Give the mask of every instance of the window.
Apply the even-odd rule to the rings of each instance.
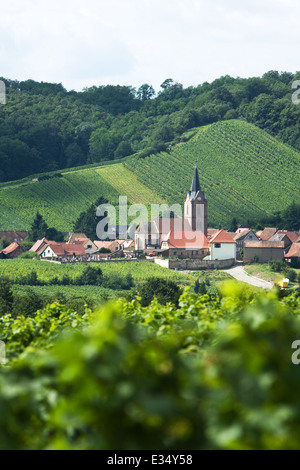
[[[215,246],[215,248],[220,249],[221,248],[221,244],[220,243],[216,243]]]

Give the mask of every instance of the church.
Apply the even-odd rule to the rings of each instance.
[[[136,252],[145,252],[150,255],[160,255],[164,257],[183,259],[195,259],[202,260],[210,255],[210,247],[208,238],[207,205],[207,200],[205,192],[201,188],[198,170],[196,165],[190,191],[188,191],[184,206],[184,219],[165,217],[141,224],[135,235],[135,248]]]

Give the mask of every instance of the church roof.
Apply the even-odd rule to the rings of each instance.
[[[188,249],[186,250],[209,249],[209,242],[206,236],[200,231],[195,231],[191,230],[179,231],[173,230],[165,237],[164,241],[168,242],[169,248]]]
[[[202,192],[200,183],[198,169],[197,165],[196,165],[193,179],[191,189],[188,193],[188,199],[191,201],[197,200],[196,199],[199,193],[200,192],[205,200],[206,200],[206,197],[205,192]]]
[[[197,164],[195,168],[193,180],[191,188],[191,192],[195,192],[196,193],[200,191],[201,191],[201,189],[198,170]]]

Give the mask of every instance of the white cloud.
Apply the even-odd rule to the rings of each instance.
[[[87,0],[83,2],[76,0],[53,0],[47,4],[44,0],[11,0],[0,7],[0,75],[10,78],[24,79],[31,78],[45,81],[62,82],[67,88],[81,89],[85,86],[111,83],[138,86],[145,82],[151,83],[157,90],[165,78],[171,77],[187,86],[209,81],[227,73],[236,76],[260,75],[271,69],[295,71],[299,69],[297,57],[300,32],[298,21],[300,6],[295,0],[243,0],[184,0]]]

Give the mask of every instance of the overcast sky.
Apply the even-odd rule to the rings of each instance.
[[[115,0],[9,0],[0,4],[0,77],[22,80],[30,78],[38,81],[61,82],[68,89],[81,90],[84,86],[112,84],[139,86],[144,83],[149,83],[158,91],[161,83],[167,78],[172,78],[185,86],[201,84],[227,74],[244,77],[261,75],[269,70],[287,71],[294,72],[300,70],[299,52],[300,40],[300,2],[296,0]]]

